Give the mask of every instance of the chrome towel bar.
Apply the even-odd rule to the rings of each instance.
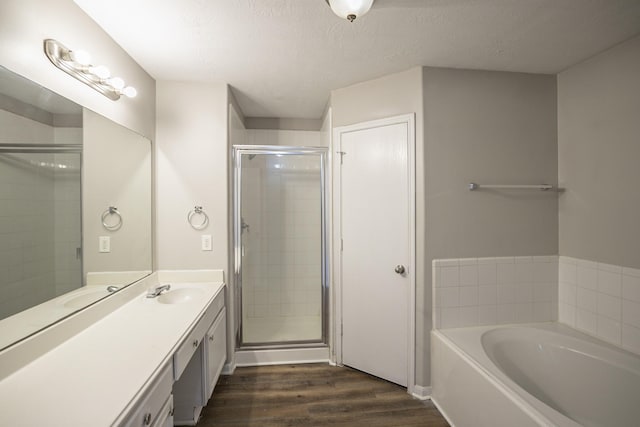
[[[491,189],[535,189],[543,191],[547,191],[553,189],[553,185],[546,184],[526,185],[505,185],[485,184],[469,183],[468,188],[471,192],[472,191],[482,188]]]

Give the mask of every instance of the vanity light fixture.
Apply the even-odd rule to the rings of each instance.
[[[51,39],[46,39],[44,42],[44,49],[45,53],[51,62],[57,67],[101,93],[110,99],[118,100],[122,94],[133,99],[137,94],[137,90],[131,86],[126,86],[124,80],[118,77],[111,77],[111,73],[105,65],[91,66],[91,57],[87,52],[79,50],[75,51],[71,50],[58,41]]]
[[[369,11],[374,1],[375,0],[326,0],[327,3],[336,15],[351,22],[352,22],[358,17],[363,15]]]

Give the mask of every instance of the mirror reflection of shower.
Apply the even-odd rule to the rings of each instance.
[[[82,286],[81,269],[82,265],[80,225],[81,219],[81,144],[17,144],[0,142],[0,229],[6,250],[0,251],[7,267],[4,274],[0,275],[0,320]]]
[[[235,205],[234,220],[236,256],[235,280],[239,293],[240,329],[238,342],[239,348],[267,347],[293,347],[301,345],[325,345],[327,333],[326,284],[324,168],[326,149],[304,147],[252,146],[235,146],[234,150],[235,170]]]

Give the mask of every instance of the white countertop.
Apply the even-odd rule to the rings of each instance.
[[[150,275],[152,271],[126,271],[124,272],[91,272],[87,274],[87,285],[69,292],[3,319],[0,319],[0,348],[4,348],[32,334],[37,332],[85,307],[90,304],[111,294],[107,291],[107,286],[114,285],[121,287],[127,285]]]
[[[0,381],[0,426],[108,426],[119,420],[160,369],[169,363],[172,355],[213,299],[225,286],[220,282],[195,283],[172,283],[172,290],[184,287],[198,287],[204,290],[202,296],[189,302],[177,304],[162,304],[153,299],[147,299],[143,293],[57,347]]]

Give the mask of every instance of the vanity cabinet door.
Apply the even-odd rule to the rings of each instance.
[[[154,423],[153,427],[173,427],[174,425],[173,415],[174,411],[173,404],[173,396],[171,395],[167,400],[160,411],[155,423]]]
[[[223,308],[207,333],[206,337],[207,387],[207,399],[210,398],[226,360],[226,309]]]

